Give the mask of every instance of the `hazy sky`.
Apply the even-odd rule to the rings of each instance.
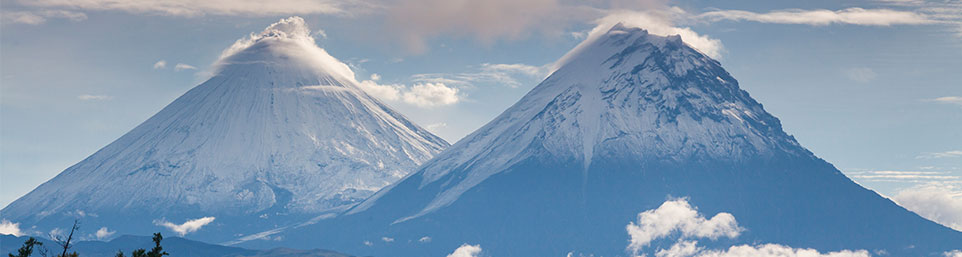
[[[654,32],[681,33],[685,41],[717,58],[750,94],[783,122],[785,130],[801,143],[863,185],[895,199],[935,199],[962,206],[962,14],[962,1],[881,0],[877,1],[631,1],[491,0],[485,1],[429,0],[394,1],[362,0],[244,1],[158,1],[104,0],[79,1],[42,0],[2,1],[0,40],[0,206],[4,206],[114,140],[205,79],[218,55],[235,41],[287,16],[301,15],[315,31],[317,44],[353,68],[359,80],[373,87],[390,87],[395,91],[374,94],[404,114],[453,143],[496,116],[544,78],[551,64],[583,39],[595,25],[613,19],[630,19]],[[962,210],[954,216],[962,221]]]

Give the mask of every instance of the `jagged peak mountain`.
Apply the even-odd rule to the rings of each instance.
[[[780,121],[768,113],[744,91],[739,89],[737,81],[721,67],[719,62],[685,44],[679,36],[662,36],[650,34],[645,30],[616,24],[604,33],[588,40],[561,59],[555,71],[514,105],[485,126],[461,140],[421,167],[416,174],[422,178],[421,187],[444,178],[457,178],[445,181],[438,196],[419,213],[402,219],[398,222],[423,215],[453,202],[463,193],[493,175],[520,161],[533,157],[580,161],[587,173],[593,159],[599,158],[670,162],[693,162],[713,160],[735,161],[781,154],[813,156],[781,129]],[[349,212],[356,213],[368,209],[389,188],[382,191]]]

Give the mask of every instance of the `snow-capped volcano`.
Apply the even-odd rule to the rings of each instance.
[[[302,18],[292,17],[273,24],[262,32],[238,41],[223,53],[213,77],[189,91],[133,130],[3,209],[3,218],[40,231],[66,226],[78,215],[85,226],[94,228],[102,226],[124,233],[147,234],[161,229],[154,224],[156,220],[178,222],[203,217],[217,217],[211,237],[227,238],[288,222],[298,217],[345,209],[404,176],[448,145],[445,141],[413,123],[361,90],[348,67],[316,46]]]
[[[828,251],[856,249],[902,255],[929,255],[962,245],[962,234],[927,220],[852,182],[834,167],[806,150],[781,128],[780,122],[749,96],[719,63],[685,44],[678,36],[657,36],[637,28],[616,25],[583,43],[561,60],[556,71],[497,118],[449,148],[399,182],[385,188],[341,216],[282,234],[291,246],[320,246],[364,255],[405,256],[442,256],[463,244],[480,245],[488,256],[622,256],[629,254],[626,228],[645,210],[655,209],[667,199],[684,196],[704,213],[730,212],[745,229],[738,238],[714,238],[704,246],[713,247],[728,243],[752,244],[771,243]],[[651,249],[666,248],[671,242],[653,241]]]

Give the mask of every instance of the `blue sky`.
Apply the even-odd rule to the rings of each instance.
[[[630,20],[638,26],[667,33],[683,33],[684,40],[715,56],[752,96],[766,107],[799,142],[862,184],[904,204],[924,206],[927,200],[954,210],[945,216],[962,226],[962,1],[882,0],[846,1],[621,1],[500,0],[482,1],[415,0],[406,1],[340,0],[275,1],[267,5],[253,1],[188,1],[184,0],[120,1],[2,0],[0,38],[0,206],[4,206],[132,129],[171,101],[206,78],[221,52],[235,41],[291,14],[306,18],[319,45],[351,67],[387,103],[452,143],[496,116],[544,78],[553,63],[582,40],[593,27],[610,20]],[[946,212],[942,209],[917,212]]]

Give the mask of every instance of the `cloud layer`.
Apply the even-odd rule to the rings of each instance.
[[[215,217],[205,217],[196,219],[189,220],[181,224],[175,224],[171,222],[165,220],[155,221],[155,225],[162,226],[167,228],[181,236],[200,230],[202,227],[207,225],[215,220]]]
[[[57,19],[67,19],[75,22],[82,21],[87,19],[87,15],[83,13],[63,10],[42,10],[38,11],[6,11],[0,12],[0,16],[4,22],[34,25],[38,25],[47,22],[47,20],[52,18]]]
[[[865,250],[843,250],[835,252],[821,253],[814,249],[795,248],[777,244],[745,245],[735,245],[725,249],[710,249],[699,246],[697,240],[706,238],[713,240],[721,237],[736,238],[744,228],[739,227],[734,217],[730,214],[722,212],[707,220],[683,198],[666,201],[656,209],[643,212],[638,214],[638,226],[633,221],[627,226],[630,242],[627,250],[634,256],[647,256],[642,250],[653,240],[670,237],[674,234],[680,234],[673,245],[666,249],[658,249],[653,253],[657,257],[867,257],[871,255]]]
[[[933,182],[917,186],[899,191],[892,199],[902,206],[926,218],[959,231],[962,231],[962,185],[962,181],[955,181],[953,182]]]
[[[788,24],[801,24],[819,26],[834,24],[846,24],[876,26],[907,25],[929,24],[937,22],[920,13],[887,9],[876,9],[849,8],[840,10],[829,10],[825,9],[805,10],[796,9],[775,11],[764,13],[760,13],[738,10],[723,10],[706,12],[696,16],[696,18],[713,22],[722,20],[741,21],[749,21],[765,23]]]
[[[246,0],[209,0],[203,1],[181,0],[157,0],[151,1],[129,0],[87,0],[83,1],[61,0],[21,0],[20,4],[39,7],[75,9],[102,11],[106,10],[121,11],[140,14],[180,16],[224,15],[255,16],[289,15],[294,14],[326,14],[349,15],[353,12],[357,12],[374,8],[376,7],[366,1],[346,0],[280,0],[268,1]]]

